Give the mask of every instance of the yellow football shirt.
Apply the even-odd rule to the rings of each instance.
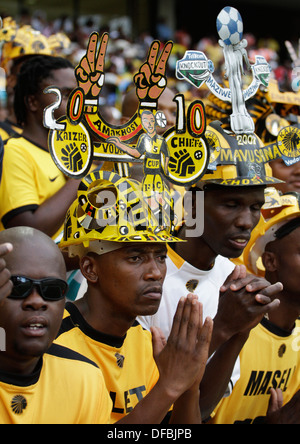
[[[230,396],[222,400],[216,409],[214,416],[210,422],[214,424],[244,424],[260,423],[266,415],[270,398],[270,388],[279,388],[283,391],[284,405],[288,402],[300,388],[300,348],[299,344],[300,320],[297,320],[295,328],[292,334],[287,333],[265,319],[256,328],[252,330],[248,339],[240,354],[240,361],[241,369],[240,378],[236,384]]]
[[[48,151],[23,137],[10,138],[4,148],[2,176],[0,187],[0,218],[2,225],[0,229],[5,228],[8,221],[13,217],[25,211],[33,211],[46,200],[50,198],[64,186],[66,182],[66,178],[61,171],[57,168]],[[54,240],[62,229],[52,237]]]
[[[55,342],[74,350],[90,359],[98,365],[102,370],[107,388],[113,402],[112,414],[110,422],[114,423],[129,413],[142,398],[146,396],[156,383],[159,376],[158,370],[153,357],[152,342],[151,333],[143,329],[137,322],[128,330],[127,334],[123,339],[104,334],[93,329],[84,319],[75,305],[71,303],[67,303],[61,328],[58,337]]]
[[[0,137],[2,138],[3,142],[6,142],[10,137],[15,136],[22,133],[23,129],[17,125],[13,123],[8,120],[4,120],[6,121],[0,122]]]
[[[5,373],[0,371],[0,424],[107,424],[111,414],[112,403],[105,385],[101,370],[91,361],[69,349],[54,344],[44,355],[34,373],[26,376]]]

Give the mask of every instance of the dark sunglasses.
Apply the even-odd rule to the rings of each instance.
[[[44,300],[49,301],[58,301],[64,298],[66,293],[68,289],[68,284],[63,280],[55,278],[47,278],[38,280],[34,280],[23,276],[18,276],[14,275],[9,279],[13,282],[13,287],[12,292],[9,298],[14,299],[24,299],[29,296],[32,292],[35,287]]]

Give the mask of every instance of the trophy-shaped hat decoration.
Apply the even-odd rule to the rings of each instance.
[[[254,123],[247,110],[245,104],[245,99],[243,94],[242,77],[244,73],[243,62],[245,62],[248,69],[251,69],[251,67],[246,50],[247,42],[243,37],[243,22],[240,14],[235,8],[229,7],[225,7],[220,13],[217,18],[217,30],[220,37],[219,43],[223,49],[225,60],[225,76],[228,80],[231,93],[232,112],[231,119],[231,128],[235,134],[254,133]]]
[[[177,79],[186,80],[198,89],[205,83],[214,95],[220,100],[231,103],[232,113],[230,117],[230,125],[232,132],[227,131],[222,127],[221,122],[212,122],[208,125],[205,136],[211,148],[210,159],[207,172],[201,181],[203,183],[213,183],[225,186],[238,186],[271,185],[281,181],[271,176],[272,172],[268,164],[272,160],[283,158],[288,165],[300,161],[300,134],[298,128],[290,127],[282,129],[278,135],[277,142],[265,146],[254,132],[255,126],[254,122],[247,110],[246,105],[247,100],[255,95],[259,87],[267,88],[271,69],[264,57],[256,55],[254,64],[250,63],[246,50],[247,42],[243,37],[243,22],[240,14],[235,8],[225,7],[219,14],[217,18],[217,30],[220,38],[219,43],[223,50],[225,62],[225,77],[228,81],[230,88],[223,88],[213,76],[214,68],[212,61],[208,60],[204,52],[192,51],[187,51],[183,59],[177,61]],[[252,73],[253,78],[251,84],[244,90],[242,78],[244,74],[244,64]]]
[[[254,123],[246,109],[245,102],[256,93],[258,89],[261,85],[267,88],[271,70],[269,65],[263,56],[256,56],[255,63],[251,65],[246,52],[247,42],[243,37],[243,22],[240,14],[234,7],[225,7],[219,14],[217,18],[217,30],[220,38],[219,43],[223,49],[225,61],[225,76],[229,82],[229,88],[223,88],[215,79],[213,75],[214,69],[213,61],[207,59],[206,55],[202,52],[194,51],[187,51],[183,59],[177,62],[177,78],[181,80],[185,79],[193,85],[199,88],[205,83],[214,95],[220,99],[232,103],[231,127],[232,131],[236,134],[250,134],[254,132]],[[253,79],[247,89],[243,90],[242,79],[244,72],[244,62],[248,69],[252,71]]]

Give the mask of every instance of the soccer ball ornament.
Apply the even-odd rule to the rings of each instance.
[[[235,45],[239,43],[242,39],[243,35],[243,24],[241,16],[239,12],[235,8],[231,7],[225,7],[219,14],[217,18],[217,30],[220,37],[223,42],[227,45]]]

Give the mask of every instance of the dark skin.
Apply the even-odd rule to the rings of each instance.
[[[30,375],[34,370],[41,357],[51,345],[60,327],[65,303],[64,299],[54,302],[45,301],[35,288],[27,298],[18,300],[6,298],[2,303],[0,313],[0,326],[6,331],[6,351],[0,353],[0,369],[6,372],[25,375]],[[47,277],[53,277],[66,280],[66,272],[63,258],[58,248],[50,238],[35,230],[20,227],[11,230],[7,230],[0,233],[0,241],[11,242],[15,248],[6,256],[6,264],[12,275],[20,275],[36,279],[41,279]],[[39,323],[41,327],[37,331],[33,331],[30,325]],[[30,257],[30,260],[24,260],[24,257]]]
[[[186,237],[186,230],[184,226],[180,232],[180,237],[188,241],[185,243],[177,243],[176,250],[180,256],[185,258],[190,264],[199,269],[204,270],[208,270],[212,267],[217,256],[220,255],[230,258],[238,258],[242,253],[251,236],[251,232],[257,224],[259,220],[261,207],[264,205],[264,187],[220,187],[205,191],[204,210],[204,232],[201,237],[193,238]]]
[[[209,364],[201,384],[201,410],[204,417],[208,417],[214,408],[223,396],[228,384],[237,358],[248,337],[250,330],[259,323],[265,314],[278,306],[279,302],[275,297],[282,289],[281,283],[271,286],[267,280],[248,275],[244,266],[237,266],[221,288],[219,305],[217,314],[214,320],[214,327],[210,350],[210,354],[216,352]],[[242,253],[250,238],[251,233],[259,221],[261,208],[264,203],[264,187],[220,187],[214,186],[205,190],[204,209],[204,232],[201,237],[193,238],[187,237],[185,227],[180,231],[179,236],[188,242],[176,244],[176,252],[196,268],[203,270],[208,270],[212,268],[218,255],[230,258],[238,258]]]
[[[112,252],[101,255],[90,253],[82,258],[80,263],[82,272],[88,283],[88,290],[84,297],[74,303],[90,326],[103,333],[119,337],[124,337],[138,315],[154,314],[159,306],[162,294],[162,287],[166,272],[166,245],[147,242],[130,244]],[[167,344],[159,329],[153,328],[153,347],[154,355],[160,374],[158,382],[147,396],[140,401],[130,414],[120,421],[126,423],[160,423],[174,402],[174,408],[171,421],[183,423],[190,421],[197,423],[201,423],[201,416],[199,408],[199,385],[203,375],[207,358],[212,330],[212,319],[207,319],[203,326],[202,319],[202,306],[193,295],[189,295],[187,299],[182,298],[179,302],[170,337]]]
[[[299,161],[293,165],[289,166],[288,167],[282,159],[278,159],[271,162],[270,165],[272,169],[273,176],[283,181],[283,183],[277,184],[276,188],[284,193],[293,191],[300,192],[300,168]]]
[[[281,239],[268,244],[263,255],[263,262],[266,269],[266,278],[272,283],[280,280],[283,284],[283,291],[277,297],[281,300],[280,309],[273,311],[269,316],[270,321],[280,328],[290,332],[294,329],[295,321],[300,315],[300,297],[299,293],[300,283],[299,275],[296,271],[300,265],[300,259],[299,255],[300,247],[300,228],[296,228],[293,232]]]
[[[81,260],[81,267],[88,280],[89,286],[89,293],[75,303],[87,321],[95,329],[116,336],[123,337],[134,322],[136,317],[142,313],[154,314],[158,310],[162,293],[162,286],[166,272],[166,248],[163,244],[155,247],[146,245],[142,248],[137,244],[132,245],[101,256],[91,253]],[[147,262],[149,270],[144,271]],[[148,297],[146,292],[150,292]]]
[[[44,89],[48,86],[54,86],[59,88],[62,93],[62,101],[61,105],[55,112],[55,119],[64,116],[68,97],[71,91],[77,86],[73,69],[71,68],[64,68],[62,69],[53,70],[49,78],[43,80],[38,93],[27,98],[27,112],[26,121],[24,125],[23,136],[43,147],[44,149],[48,150],[48,129],[43,126],[43,114],[45,107],[56,101],[56,97],[53,93],[49,94],[44,94]],[[25,211],[17,215],[10,220],[8,224],[8,228],[18,226],[29,226],[44,232],[51,237],[58,231],[63,224],[66,212],[69,207],[76,197],[78,182],[74,179],[70,179],[66,183],[57,193],[44,202],[34,211]],[[72,269],[73,263],[67,268]]]
[[[197,423],[201,422],[199,407],[199,378],[204,372],[212,329],[212,321],[208,319],[203,326],[202,319],[202,305],[191,296],[180,301],[175,317],[172,336],[173,340],[170,345],[165,346],[158,330],[154,331],[154,353],[159,356],[157,362],[162,375],[151,394],[144,398],[128,417],[124,418],[121,422],[137,423],[160,422],[164,417],[173,403],[177,401],[187,416],[181,416],[184,420],[191,419]],[[22,375],[29,375],[35,370],[40,359],[50,346],[57,334],[61,323],[66,300],[52,301],[45,301],[34,287],[31,294],[23,299],[4,299],[0,311],[0,327],[4,329],[6,334],[6,351],[0,353],[0,371]],[[24,227],[18,227],[0,232],[0,243],[9,242],[15,247],[6,255],[7,266],[13,275],[20,275],[36,279],[50,277],[65,279],[66,271],[63,258],[58,248],[52,240],[39,231]],[[147,260],[146,280],[149,279],[150,288],[140,289],[136,294],[136,306],[144,306],[145,302],[140,303],[141,298],[148,300],[159,298],[157,291],[163,271],[162,249],[154,255],[155,259],[144,249],[142,254],[143,258],[151,256],[149,268]],[[93,271],[89,266],[87,272],[95,282]],[[131,310],[123,316],[125,324]],[[128,286],[128,297],[133,294]],[[108,293],[114,292],[113,285]],[[30,257],[30,260],[24,261],[24,257]],[[119,309],[121,319],[121,309]]]
[[[1,305],[1,301],[6,299],[5,298],[11,293],[12,285],[10,278],[11,275],[9,270],[8,270],[5,258],[6,257],[8,253],[12,251],[13,247],[11,243],[5,243],[0,245],[0,307]]]
[[[263,255],[263,261],[266,271],[266,278],[272,283],[280,279],[283,284],[283,291],[276,296],[280,301],[280,307],[269,314],[269,320],[275,325],[288,332],[292,333],[295,326],[295,321],[299,318],[300,314],[299,274],[300,260],[299,256],[300,248],[300,228],[297,228],[287,236],[268,244]],[[290,402],[283,407],[283,396],[280,389],[272,389],[269,409],[267,415],[266,422],[270,424],[300,424],[300,392],[296,393]]]

